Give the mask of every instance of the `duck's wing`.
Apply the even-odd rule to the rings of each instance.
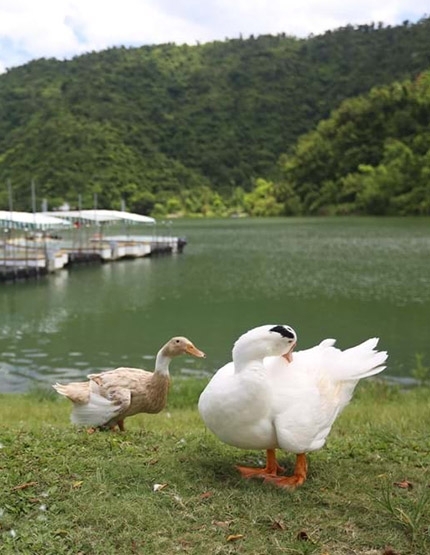
[[[111,371],[88,375],[89,381],[85,382],[77,382],[66,384],[56,384],[52,386],[60,394],[70,399],[73,403],[71,418],[72,424],[86,426],[102,426],[117,418],[128,409],[131,403],[132,392],[137,384],[141,384],[153,374],[144,370],[129,368],[121,368]]]
[[[106,396],[109,396],[113,390],[120,388],[128,389],[133,393],[146,385],[153,375],[153,373],[145,370],[136,368],[121,367],[114,370],[104,372],[96,374],[92,374],[88,375],[89,380],[97,385]]]
[[[325,340],[313,348],[293,353],[293,361],[289,364],[281,357],[276,358],[272,357],[265,363],[272,386],[273,402],[273,414],[277,429],[278,438],[282,447],[297,452],[319,449],[324,443],[334,421],[350,400],[356,385],[360,379],[377,374],[385,368],[384,364],[388,353],[376,351],[378,339],[371,339],[344,351],[334,347],[334,340]]]
[[[321,369],[319,362],[321,351],[327,348],[333,349],[333,342],[327,342],[323,347],[317,346],[305,351],[293,353],[293,360],[290,364],[282,357],[268,357],[265,362],[272,393],[272,418],[276,431],[279,446],[285,450],[297,453],[309,452],[320,448],[323,444],[338,411],[336,404],[332,400],[330,388],[325,389],[320,383]]]
[[[293,362],[287,365],[281,357],[269,357],[265,360],[265,364],[274,379],[281,379],[285,376],[285,380],[311,383],[324,378],[334,383],[348,381],[355,381],[378,374],[386,368],[385,364],[388,354],[384,351],[376,351],[379,338],[371,338],[356,346],[345,350],[335,348],[335,339],[326,339],[316,346],[308,349],[293,353]]]
[[[124,395],[118,394],[113,398],[107,398],[92,390],[89,395],[89,399],[87,403],[83,404],[74,404],[72,409],[71,420],[73,424],[84,426],[92,426],[96,427],[105,425],[122,413],[124,406],[127,406],[127,393]],[[128,394],[128,405],[130,402],[129,390],[125,390]]]
[[[88,375],[90,391],[88,401],[85,405],[74,405],[71,417],[72,422],[77,425],[102,426],[107,424],[113,420],[120,418],[130,407],[133,395],[141,393],[146,387],[153,373],[141,369],[124,367],[121,367],[114,370],[95,374]]]

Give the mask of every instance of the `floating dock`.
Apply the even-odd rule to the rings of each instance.
[[[0,282],[10,282],[38,278],[77,264],[104,263],[163,254],[182,253],[187,241],[183,238],[157,235],[154,218],[125,212],[102,210],[78,211],[41,213],[37,214],[0,211],[0,227],[3,231],[0,241]],[[151,225],[152,234],[142,235],[128,233],[131,224],[134,231],[137,224]],[[123,227],[124,234],[106,234],[106,226]]]

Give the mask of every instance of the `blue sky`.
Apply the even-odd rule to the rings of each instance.
[[[67,59],[86,52],[102,50],[114,46],[136,46],[169,42],[193,44],[242,36],[284,33],[300,37],[316,34],[348,24],[361,24],[373,22],[395,25],[407,20],[415,22],[430,12],[428,0],[392,0],[388,2],[375,0],[254,0],[0,0],[0,73],[10,68],[41,57]]]

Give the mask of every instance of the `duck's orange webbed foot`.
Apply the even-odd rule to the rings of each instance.
[[[110,426],[109,427],[109,428],[111,432],[115,432],[117,431],[117,427],[120,432],[125,432],[124,421],[122,420]]]
[[[92,434],[96,432],[97,430],[100,431],[106,431],[110,430],[111,432],[115,432],[116,430],[117,425],[119,430],[119,431],[124,432],[125,430],[124,424],[124,420],[119,420],[118,422],[112,425],[108,426],[103,426],[91,427],[86,430],[88,434]]]
[[[265,481],[272,483],[278,487],[287,488],[294,488],[302,485],[305,481],[307,477],[307,470],[308,466],[306,456],[305,454],[298,454],[296,457],[296,463],[294,473],[292,476],[269,476],[265,477]]]
[[[285,469],[277,463],[275,450],[266,450],[266,466],[263,468],[253,468],[240,466],[236,466],[236,467],[244,478],[250,478],[254,477],[261,478],[274,478],[278,477],[278,473],[283,473]]]

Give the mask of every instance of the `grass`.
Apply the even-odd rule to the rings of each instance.
[[[244,451],[225,446],[206,430],[197,413],[196,402],[204,381],[176,379],[173,384],[168,409],[157,415],[141,415],[128,419],[126,433],[97,432],[91,435],[69,424],[70,403],[49,392],[38,391],[22,395],[0,395],[0,554],[72,555],[229,554],[409,555],[430,553],[430,389],[423,387],[406,392],[371,380],[359,386],[355,399],[337,421],[324,448],[310,456],[309,478],[302,487],[294,491],[280,490],[271,485],[240,479],[235,464],[262,464],[263,452]],[[281,462],[292,470],[294,456],[279,452]]]

